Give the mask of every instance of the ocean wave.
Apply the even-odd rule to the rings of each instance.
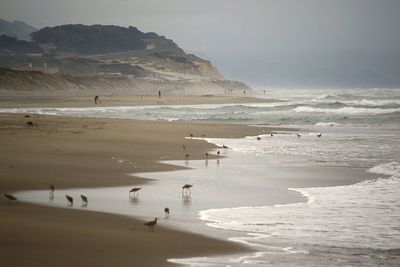
[[[394,176],[396,177],[400,177],[400,163],[398,162],[389,162],[391,163],[386,163],[378,165],[369,169],[368,172],[381,174]]]
[[[347,107],[343,107],[335,109],[329,109],[317,108],[309,106],[300,106],[290,110],[299,113],[322,113],[343,114],[368,115],[369,114],[373,115],[374,114],[384,114],[391,113],[400,112],[400,108],[383,109],[377,108],[367,108]]]
[[[345,125],[340,123],[334,122],[319,122],[317,123],[313,126],[322,127],[339,127]]]

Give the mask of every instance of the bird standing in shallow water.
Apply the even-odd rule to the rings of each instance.
[[[82,202],[82,206],[87,206],[88,204],[88,199],[85,195],[81,195]]]
[[[132,188],[129,192],[129,194],[133,193],[133,197],[138,197],[139,194],[138,191],[141,190],[141,187],[136,187]]]
[[[67,195],[66,194],[67,201],[69,206],[73,206],[73,198],[71,196]]]
[[[184,195],[188,195],[188,191],[190,196],[191,192],[191,187],[192,187],[194,186],[190,184],[186,184],[182,186],[182,194],[183,196],[185,191],[187,193]]]
[[[18,199],[14,196],[10,194],[4,194],[4,197],[8,199],[10,205],[13,201],[16,202],[18,205],[19,203]]]
[[[165,217],[169,217],[170,213],[170,211],[168,207],[166,207],[165,209],[164,207]]]
[[[151,230],[152,232],[154,231],[154,227],[157,223],[157,220],[159,219],[155,218],[154,220],[144,223],[144,225],[148,226],[150,232]]]

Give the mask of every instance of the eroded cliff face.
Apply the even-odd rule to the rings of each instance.
[[[211,62],[200,58],[193,55],[188,55],[188,58],[192,65],[196,68],[200,75],[212,78],[218,80],[224,80],[224,78],[222,74],[211,64]]]

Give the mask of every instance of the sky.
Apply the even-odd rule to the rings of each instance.
[[[188,0],[79,0],[0,0],[0,18],[8,20],[21,20],[38,28],[66,24],[109,24],[125,26],[135,26],[145,32],[155,32],[172,39],[186,51],[208,59],[229,79],[242,80],[253,86],[260,87],[400,87],[400,0],[211,0],[194,1]]]

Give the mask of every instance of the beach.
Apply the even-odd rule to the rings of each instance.
[[[193,265],[226,266],[261,265],[268,266],[333,266],[343,263],[359,266],[394,266],[398,258],[397,248],[399,243],[397,193],[399,174],[397,120],[398,103],[386,96],[376,99],[374,90],[369,97],[353,91],[349,102],[349,92],[330,94],[312,95],[262,99],[226,97],[183,97],[186,103],[172,97],[162,104],[153,96],[146,105],[134,105],[134,100],[125,100],[122,107],[118,101],[106,100],[107,105],[95,105],[87,98],[69,100],[64,104],[61,97],[48,103],[23,100],[4,104],[0,118],[1,132],[1,193],[14,193],[23,202],[19,205],[9,205],[4,198],[1,203],[2,223],[2,265],[20,266],[29,261],[41,266],[67,264],[72,258],[79,265],[114,266],[130,264],[137,266],[166,266],[178,263]],[[181,195],[181,186],[186,183],[194,184],[192,196]],[[143,222],[159,217],[155,232],[149,232]],[[127,197],[131,187],[143,187],[138,197]],[[83,193],[89,196],[89,206],[82,206],[78,196]],[[75,196],[74,207],[68,207],[64,194]],[[55,199],[49,199],[49,184],[56,185]],[[171,208],[171,218],[164,217],[163,207]],[[23,249],[29,257],[17,258]],[[377,118],[384,124],[376,126]]]
[[[205,158],[204,153],[216,146],[197,140],[188,141],[183,138],[191,132],[208,136],[235,137],[258,134],[260,129],[234,125],[225,125],[217,128],[212,124],[197,124],[80,118],[31,115],[28,119],[22,114],[11,115],[2,113],[0,117],[1,133],[1,174],[0,183],[1,193],[38,189],[46,190],[53,183],[58,190],[64,188],[103,187],[144,184],[147,180],[125,175],[131,172],[165,171],[178,169],[180,167],[157,163],[160,158],[175,160],[184,158],[183,143],[191,150],[191,158],[196,159]],[[0,265],[5,266],[21,266],[29,263],[35,266],[69,266],[73,260],[75,266],[120,266],[129,263],[136,266],[166,266],[168,258],[200,256],[214,254],[246,252],[250,249],[233,243],[159,227],[153,232],[148,232],[142,222],[130,217],[82,211],[36,206],[24,203],[17,205],[10,205],[2,198],[0,209],[1,215],[1,246]],[[112,157],[128,158],[136,162],[135,168],[121,165],[112,160]],[[34,127],[27,126],[25,121],[34,121]],[[132,225],[140,225],[136,231],[131,231]]]

